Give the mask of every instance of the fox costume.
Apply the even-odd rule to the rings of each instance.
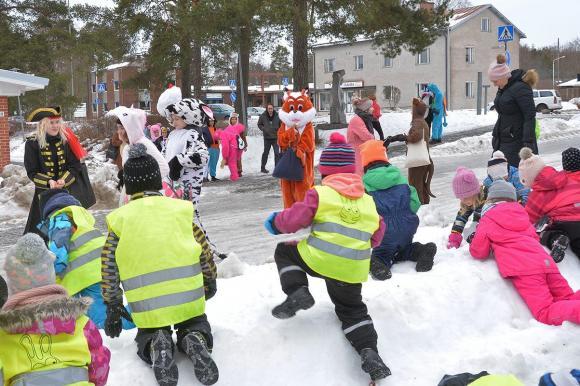
[[[304,169],[304,177],[302,181],[292,181],[281,179],[281,186],[284,208],[289,208],[296,202],[303,201],[307,191],[313,187],[314,183],[314,152],[315,148],[314,129],[311,122],[315,115],[316,111],[308,95],[307,89],[300,92],[287,92],[284,97],[284,102],[282,108],[279,112],[279,116],[282,123],[278,131],[278,143],[282,152],[286,151],[290,148],[294,149]]]

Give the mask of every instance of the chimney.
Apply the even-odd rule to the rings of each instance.
[[[422,1],[419,6],[420,8],[421,9],[431,11],[434,9],[434,2],[428,1]]]

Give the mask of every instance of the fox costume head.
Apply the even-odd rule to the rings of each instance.
[[[284,102],[279,113],[280,118],[287,128],[296,126],[299,132],[302,133],[307,124],[315,118],[316,111],[308,94],[308,90],[303,90],[300,92],[293,92],[287,91],[283,98]]]

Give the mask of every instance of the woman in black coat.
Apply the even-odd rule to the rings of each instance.
[[[492,144],[493,151],[500,150],[504,153],[510,166],[519,167],[519,150],[523,147],[530,147],[536,155],[538,150],[535,132],[535,121],[536,111],[532,89],[537,82],[538,76],[535,70],[524,71],[520,69],[511,71],[505,62],[505,56],[501,54],[497,58],[497,62],[492,63],[488,72],[489,78],[498,89],[494,102],[494,107],[498,114],[498,119],[493,130]]]
[[[59,110],[54,108],[41,108],[34,111],[29,117],[28,122],[39,122],[36,133],[28,137],[25,145],[24,164],[28,178],[35,184],[35,191],[24,233],[32,232],[42,235],[37,226],[41,219],[39,203],[39,197],[41,193],[49,189],[71,189],[76,180],[80,178],[81,168],[81,163],[70,147],[63,127]]]

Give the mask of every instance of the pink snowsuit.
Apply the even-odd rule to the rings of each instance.
[[[215,139],[221,140],[222,156],[230,171],[230,179],[233,181],[239,180],[239,176],[237,162],[242,158],[243,151],[238,148],[237,136],[244,132],[244,125],[237,123],[239,124],[229,126],[222,130],[217,130],[214,134]]]
[[[362,164],[360,150],[360,146],[367,141],[375,139],[373,134],[370,133],[365,124],[363,120],[358,116],[354,115],[351,119],[348,125],[347,134],[347,142],[353,146],[355,151],[355,158],[356,174],[362,177],[364,173],[364,169]]]
[[[549,325],[561,325],[564,320],[580,324],[580,291],[574,292],[570,287],[551,257],[544,249],[539,242],[539,238],[529,220],[528,214],[518,202],[506,202],[499,204],[485,212],[477,227],[475,235],[470,246],[470,252],[473,257],[481,260],[488,258],[492,250],[501,276],[510,279],[516,289],[527,305],[536,320]]]

